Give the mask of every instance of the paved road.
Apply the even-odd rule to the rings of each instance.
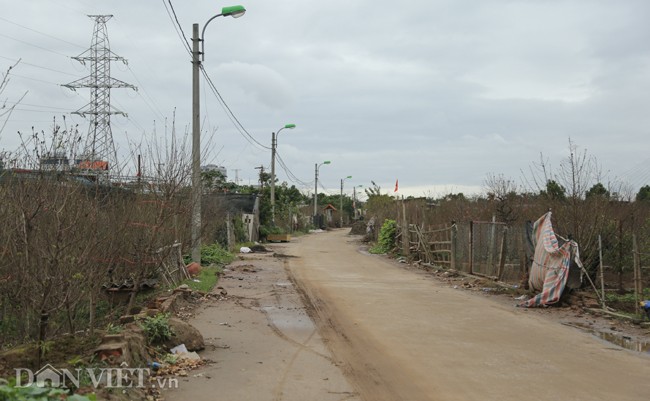
[[[163,394],[166,401],[308,401],[361,401],[348,380],[332,360],[331,355],[303,306],[301,297],[291,282],[285,270],[286,258],[275,258],[270,253],[241,255],[241,259],[229,266],[219,284],[228,294],[217,301],[207,301],[196,312],[196,316],[189,322],[199,329],[205,338],[207,346],[200,354],[202,358],[213,362],[198,370],[188,372],[187,377],[179,377],[178,388],[165,390]],[[277,253],[290,253],[294,243],[270,246]],[[222,290],[218,287],[214,292],[218,295]]]
[[[342,367],[361,398],[368,401],[483,400],[590,400],[615,401],[650,400],[650,358],[614,347],[591,336],[519,309],[465,291],[453,289],[420,273],[406,270],[380,257],[361,253],[345,229],[332,232],[302,237],[286,251],[299,257],[288,259],[289,270],[295,282],[311,304],[312,315],[337,364]]]

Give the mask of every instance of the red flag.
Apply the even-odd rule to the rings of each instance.
[[[395,187],[394,192],[397,192],[398,190],[398,179],[396,179]]]

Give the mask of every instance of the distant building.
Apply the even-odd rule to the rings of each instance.
[[[208,164],[210,165],[201,166],[201,171],[204,172],[217,171],[221,173],[223,175],[224,181],[227,181],[227,171],[226,167],[212,164]]]
[[[46,171],[67,171],[70,167],[70,163],[68,158],[65,152],[54,152],[52,153],[48,153],[42,157],[41,157],[39,161],[40,165],[40,169]]]

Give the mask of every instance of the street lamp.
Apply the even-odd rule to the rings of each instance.
[[[294,124],[287,124],[276,132],[278,133],[272,132],[272,153],[271,176],[271,209],[272,225],[275,226],[275,162],[277,143],[277,138],[279,137],[279,133],[284,129],[293,129],[297,126]]]
[[[340,213],[339,211],[340,217],[340,227],[343,228],[343,188],[344,182],[346,179],[350,179],[353,177],[351,176],[347,176],[346,178],[342,178],[340,182],[341,182],[340,191]]]
[[[320,164],[320,165],[316,163],[315,166],[315,183],[314,204],[314,216],[315,218],[318,214],[318,200],[317,196],[318,192],[318,185],[319,169],[322,165],[332,163],[329,161],[325,161]]]
[[[200,104],[199,77],[201,65],[201,61],[204,57],[203,46],[206,26],[216,17],[225,16],[231,16],[235,18],[241,17],[246,11],[242,5],[223,7],[221,13],[214,16],[206,22],[199,38],[199,24],[193,24],[192,73],[192,228],[191,232],[192,252],[192,260],[200,264],[201,260],[201,197],[200,146]],[[201,42],[201,51],[199,51],[199,45]],[[201,59],[199,55],[203,55]]]

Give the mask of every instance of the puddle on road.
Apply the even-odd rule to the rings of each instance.
[[[286,335],[305,333],[311,333],[315,328],[310,318],[305,314],[299,313],[293,308],[285,309],[270,305],[260,306],[259,309],[266,314],[270,324],[281,332]]]
[[[567,323],[562,324],[572,327],[577,328],[581,330],[620,347],[626,349],[642,353],[650,353],[650,341],[636,339],[617,333],[600,331],[593,328],[588,325],[579,323]]]

